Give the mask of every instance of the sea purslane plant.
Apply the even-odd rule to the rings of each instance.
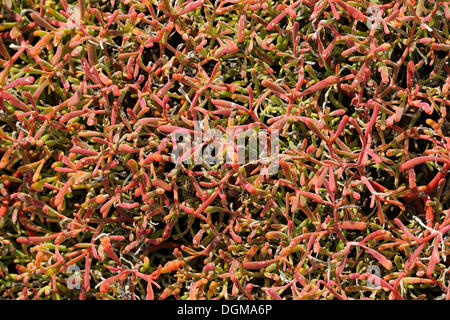
[[[449,271],[450,187],[447,176],[450,165],[449,91],[450,87],[449,38],[450,4],[446,1],[426,0],[279,0],[22,0],[2,0],[0,6],[0,293],[2,299],[344,299],[450,299]],[[235,130],[265,135],[267,149],[276,142],[270,135],[277,134],[276,171],[269,173],[267,161],[237,161],[235,136],[220,144],[215,155],[227,155],[231,161],[208,161],[201,155],[218,138],[205,133],[212,129],[227,136]],[[192,143],[174,158],[172,150],[181,150],[173,133],[203,137],[199,143]]]

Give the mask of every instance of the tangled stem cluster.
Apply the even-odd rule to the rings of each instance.
[[[372,1],[320,0],[79,0],[3,0],[0,9],[0,270],[0,297],[13,299],[450,299],[449,271],[450,187],[448,180],[450,139],[449,108],[450,71],[449,2],[432,0]],[[203,129],[279,130],[278,169],[273,175],[263,174],[268,165],[260,162],[236,163],[175,163],[170,155],[176,143],[170,134],[178,130],[194,134],[200,121]],[[189,157],[205,146],[195,146]]]

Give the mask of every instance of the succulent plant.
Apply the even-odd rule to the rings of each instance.
[[[449,109],[450,70],[449,3],[445,1],[243,0],[80,0],[27,0],[21,1],[2,0],[0,15],[0,139],[0,297],[7,299],[299,299],[450,299],[449,273],[450,185],[448,181],[450,140]],[[268,164],[262,161],[226,162],[191,161],[215,139],[210,137],[182,153],[183,161],[175,162],[171,153],[177,146],[173,133],[204,137],[209,128],[222,132],[253,130],[258,134],[279,132],[277,155],[279,167],[274,174],[267,174]],[[219,152],[234,155],[237,147],[232,138]]]

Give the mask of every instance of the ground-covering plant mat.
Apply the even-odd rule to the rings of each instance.
[[[444,299],[450,299],[449,272],[450,189],[448,181],[450,137],[448,92],[450,87],[449,38],[450,5],[447,1],[241,0],[79,0],[0,0],[0,298],[5,299]],[[251,138],[254,133],[264,144],[267,157],[250,158]],[[179,146],[175,135],[198,138]],[[238,131],[248,136],[238,145],[233,136]],[[237,155],[240,145],[247,154],[243,162]],[[213,154],[208,147],[215,142],[220,145]],[[221,138],[207,132],[223,133]]]

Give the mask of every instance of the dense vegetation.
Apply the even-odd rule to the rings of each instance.
[[[2,0],[0,7],[0,273],[0,298],[10,299],[450,299],[449,272],[450,189],[447,177],[450,164],[449,91],[450,87],[449,32],[450,7],[447,1],[241,0],[80,0]],[[265,174],[268,164],[260,161],[240,163],[174,163],[171,153],[175,146],[171,133],[181,129],[190,134],[211,128],[226,132],[230,129],[279,131],[279,170],[273,175]],[[234,144],[221,151],[233,154]],[[191,152],[201,151],[207,142]]]

